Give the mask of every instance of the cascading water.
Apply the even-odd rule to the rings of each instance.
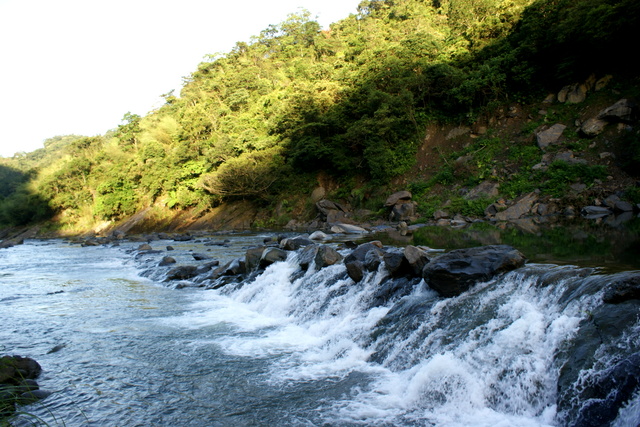
[[[632,369],[640,344],[637,305],[629,305],[628,318],[610,338],[602,336],[591,356],[581,354],[588,345],[577,339],[599,318],[606,281],[593,270],[568,266],[532,264],[476,285],[456,298],[442,298],[420,278],[406,283],[408,291],[385,302],[379,299],[379,290],[388,280],[384,264],[355,284],[342,263],[318,269],[312,264],[305,272],[299,268],[299,252],[290,252],[286,261],[274,263],[248,280],[213,289],[162,290],[162,297],[152,303],[161,310],[151,315],[133,314],[128,329],[115,325],[116,333],[100,339],[113,339],[113,347],[141,346],[128,350],[130,360],[142,361],[150,366],[124,369],[121,353],[107,354],[102,362],[116,365],[107,381],[132,383],[137,394],[120,385],[109,406],[99,402],[99,416],[88,410],[87,418],[97,425],[302,425],[515,426],[600,425],[585,418],[584,408],[593,404],[598,411],[615,411],[607,423],[618,426],[636,426],[640,418],[640,398],[634,379],[611,371]],[[73,405],[58,372],[50,374],[62,389],[46,399],[66,425],[92,424],[59,413]],[[591,386],[607,379],[627,380],[626,388],[610,388],[625,399],[612,397],[607,405]],[[157,264],[159,255],[138,259],[136,266],[148,270]],[[596,359],[589,369],[570,370],[589,357]],[[163,299],[179,298],[162,312]],[[156,284],[140,279],[145,287],[157,288]],[[70,365],[76,361],[70,356],[63,361]],[[76,395],[91,403],[85,392]],[[143,402],[152,402],[153,415]],[[102,249],[122,254],[121,248]],[[45,420],[48,412],[35,409]],[[70,254],[84,249],[66,248]],[[122,404],[135,409],[124,412]],[[597,333],[606,333],[604,325]],[[43,362],[54,360],[51,354]],[[118,375],[133,376],[121,380]]]

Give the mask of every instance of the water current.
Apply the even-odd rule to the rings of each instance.
[[[61,240],[32,240],[0,252],[0,353],[34,357],[43,367],[39,385],[53,393],[42,401],[20,409],[27,413],[11,420],[14,425],[115,426],[361,426],[555,426],[572,424],[558,408],[558,378],[573,336],[601,299],[601,291],[567,297],[592,269],[533,263],[491,281],[477,285],[459,297],[443,299],[418,280],[408,295],[382,305],[371,303],[384,273],[372,272],[356,285],[346,274],[342,264],[300,273],[295,252],[246,284],[232,284],[213,291],[188,286],[181,289],[140,275],[157,264],[169,244],[179,264],[195,264],[190,250],[203,251],[223,263],[244,254],[247,247],[262,242],[262,235],[231,235],[226,246],[208,246],[193,242],[153,241],[152,246],[163,253],[139,254],[136,249],[140,243],[84,247]],[[603,365],[638,351],[638,321],[626,326],[619,341],[597,351]],[[613,426],[636,426],[640,418],[640,395],[621,404]]]

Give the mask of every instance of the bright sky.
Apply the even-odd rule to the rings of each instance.
[[[309,10],[324,28],[356,11],[360,0],[28,0],[0,0],[0,156],[8,157],[17,152],[34,150],[42,147],[45,139],[58,135],[75,134],[91,136],[100,135],[118,126],[126,112],[142,115],[162,104],[161,95],[174,89],[177,95],[182,85],[182,78],[191,75],[206,54],[229,51],[237,41],[247,41],[270,24],[277,24],[302,8]]]

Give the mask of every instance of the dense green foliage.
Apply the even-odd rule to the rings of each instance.
[[[224,199],[249,198],[267,202],[277,193],[296,188],[296,177],[321,170],[344,179],[358,175],[378,186],[411,169],[428,124],[437,121],[465,122],[474,120],[481,109],[494,102],[537,94],[537,90],[595,71],[623,71],[625,41],[633,37],[640,17],[638,1],[626,0],[364,0],[356,13],[322,31],[306,12],[291,15],[283,23],[270,26],[246,43],[239,43],[228,53],[209,56],[186,81],[179,95],[165,94],[165,105],[143,117],[126,113],[120,126],[101,137],[60,136],[47,141],[43,150],[1,161],[0,222],[19,223],[40,219],[51,212],[60,214],[62,222],[71,223],[87,215],[97,220],[117,220],[149,205],[162,205],[169,209],[207,209]],[[485,140],[486,148],[475,180],[490,174],[493,150],[500,150],[500,142]],[[454,171],[445,167],[434,180],[444,184],[452,179]],[[479,206],[464,206],[460,209],[475,213]]]

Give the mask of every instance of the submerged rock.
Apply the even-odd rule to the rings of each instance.
[[[621,407],[632,398],[640,383],[640,352],[634,351],[633,347],[619,345],[624,329],[636,322],[640,305],[639,300],[629,300],[614,305],[605,303],[590,312],[588,317],[581,322],[575,337],[566,351],[568,358],[561,369],[558,381],[558,412],[568,425],[579,427],[590,427],[608,425],[615,420]],[[605,363],[609,351],[617,355],[612,364]]]

